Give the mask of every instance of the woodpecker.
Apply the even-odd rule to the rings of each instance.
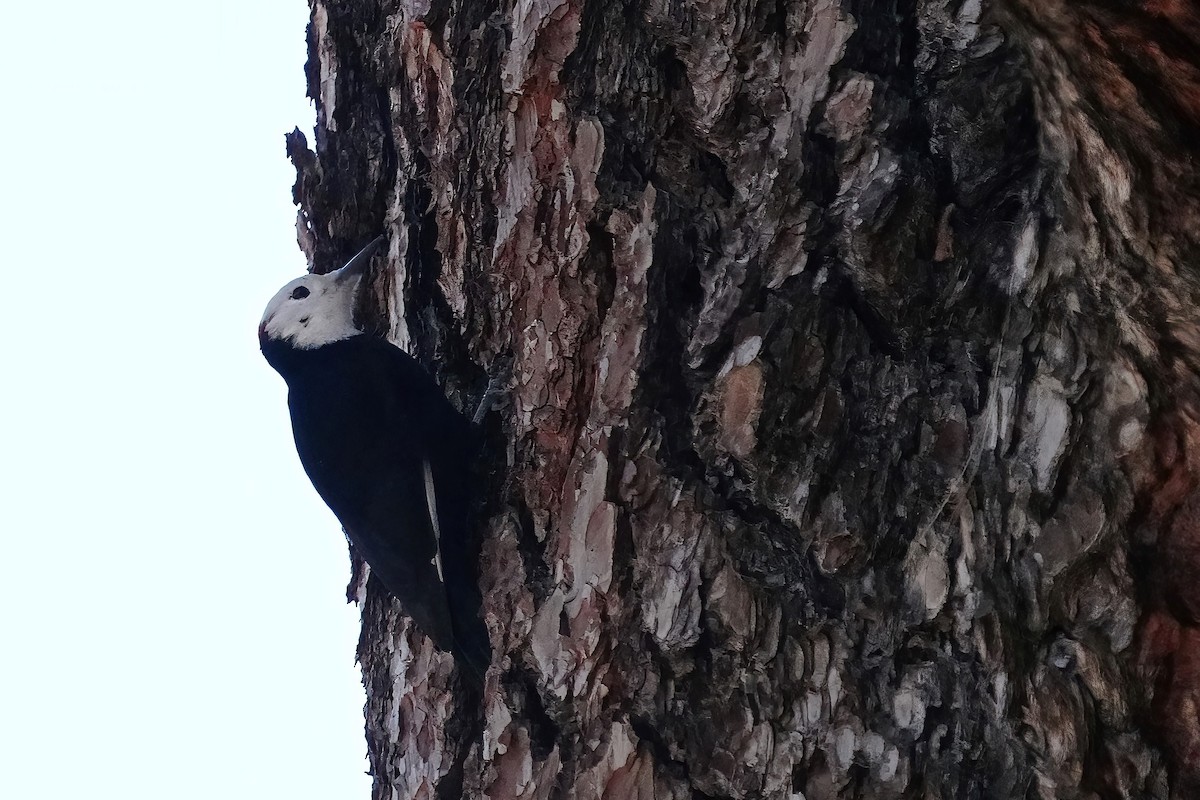
[[[455,409],[427,371],[415,359],[388,341],[363,333],[355,324],[353,309],[363,272],[384,239],[381,235],[340,269],[323,275],[308,274],[288,282],[269,302],[259,327],[260,348],[267,361],[285,380],[296,448],[307,475],[373,573],[438,648],[452,652],[475,683],[480,683],[490,660],[490,642],[481,615],[482,602],[477,580],[478,553],[471,530],[473,499],[471,476],[479,440],[471,423]]]

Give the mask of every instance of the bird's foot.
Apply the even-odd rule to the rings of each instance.
[[[487,413],[493,409],[498,398],[504,393],[510,378],[511,362],[505,359],[493,364],[493,373],[486,388],[473,417],[473,424],[477,426],[481,424]]]

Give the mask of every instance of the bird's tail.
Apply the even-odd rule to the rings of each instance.
[[[461,591],[450,596],[451,615],[454,637],[454,654],[465,675],[478,687],[482,688],[487,669],[491,661],[492,650],[487,628],[480,616],[482,609],[482,599],[476,590],[473,597],[463,597]]]

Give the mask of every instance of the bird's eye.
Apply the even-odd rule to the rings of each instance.
[[[301,299],[307,297],[310,293],[309,289],[304,286],[297,286],[291,294],[291,299]]]

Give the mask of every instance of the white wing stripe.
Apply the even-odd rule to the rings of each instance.
[[[436,497],[432,469],[429,461],[426,457],[423,461],[423,472],[427,510],[435,537],[436,547],[433,563],[436,568],[439,580],[444,582],[440,553],[440,529],[437,512]]]

